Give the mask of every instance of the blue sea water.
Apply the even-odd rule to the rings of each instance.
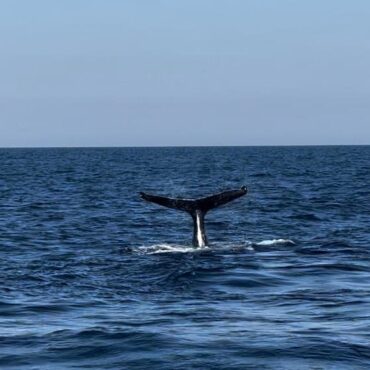
[[[175,148],[0,149],[0,369],[337,369],[369,369],[370,362],[370,146],[334,147],[231,147]],[[191,248],[192,222],[190,215],[144,202],[137,196],[140,191],[170,196],[199,197],[246,184],[249,194],[209,213],[205,219],[210,247],[196,250]]]

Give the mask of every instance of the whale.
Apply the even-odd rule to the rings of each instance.
[[[144,192],[139,193],[141,198],[146,201],[177,210],[187,212],[193,218],[193,236],[192,243],[195,248],[199,248],[208,246],[208,241],[205,229],[205,215],[211,210],[230,202],[247,194],[248,191],[246,186],[242,186],[240,189],[234,190],[229,190],[206,197],[195,199],[171,198],[156,195],[148,194]]]

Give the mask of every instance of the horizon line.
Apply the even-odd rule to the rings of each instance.
[[[114,149],[121,148],[144,148],[205,148],[218,147],[222,148],[241,147],[326,147],[353,146],[370,146],[370,144],[254,144],[252,145],[138,145],[118,146],[114,145],[110,146],[109,145],[99,146],[92,146],[88,145],[84,146],[0,146],[0,149],[87,149],[110,148]]]

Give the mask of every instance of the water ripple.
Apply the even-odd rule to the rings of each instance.
[[[5,369],[193,369],[367,369],[370,359],[370,264],[369,147],[335,147],[257,148],[207,148],[15,149],[0,149],[1,174],[0,179],[0,368]],[[248,184],[248,197],[206,215],[210,247],[195,249],[191,247],[192,220],[188,215],[142,203],[137,194],[141,190],[193,197]]]

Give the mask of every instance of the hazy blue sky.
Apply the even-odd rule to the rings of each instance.
[[[24,0],[0,0],[0,146],[130,146],[163,145],[249,145],[312,144],[370,144],[370,0],[253,0]]]

